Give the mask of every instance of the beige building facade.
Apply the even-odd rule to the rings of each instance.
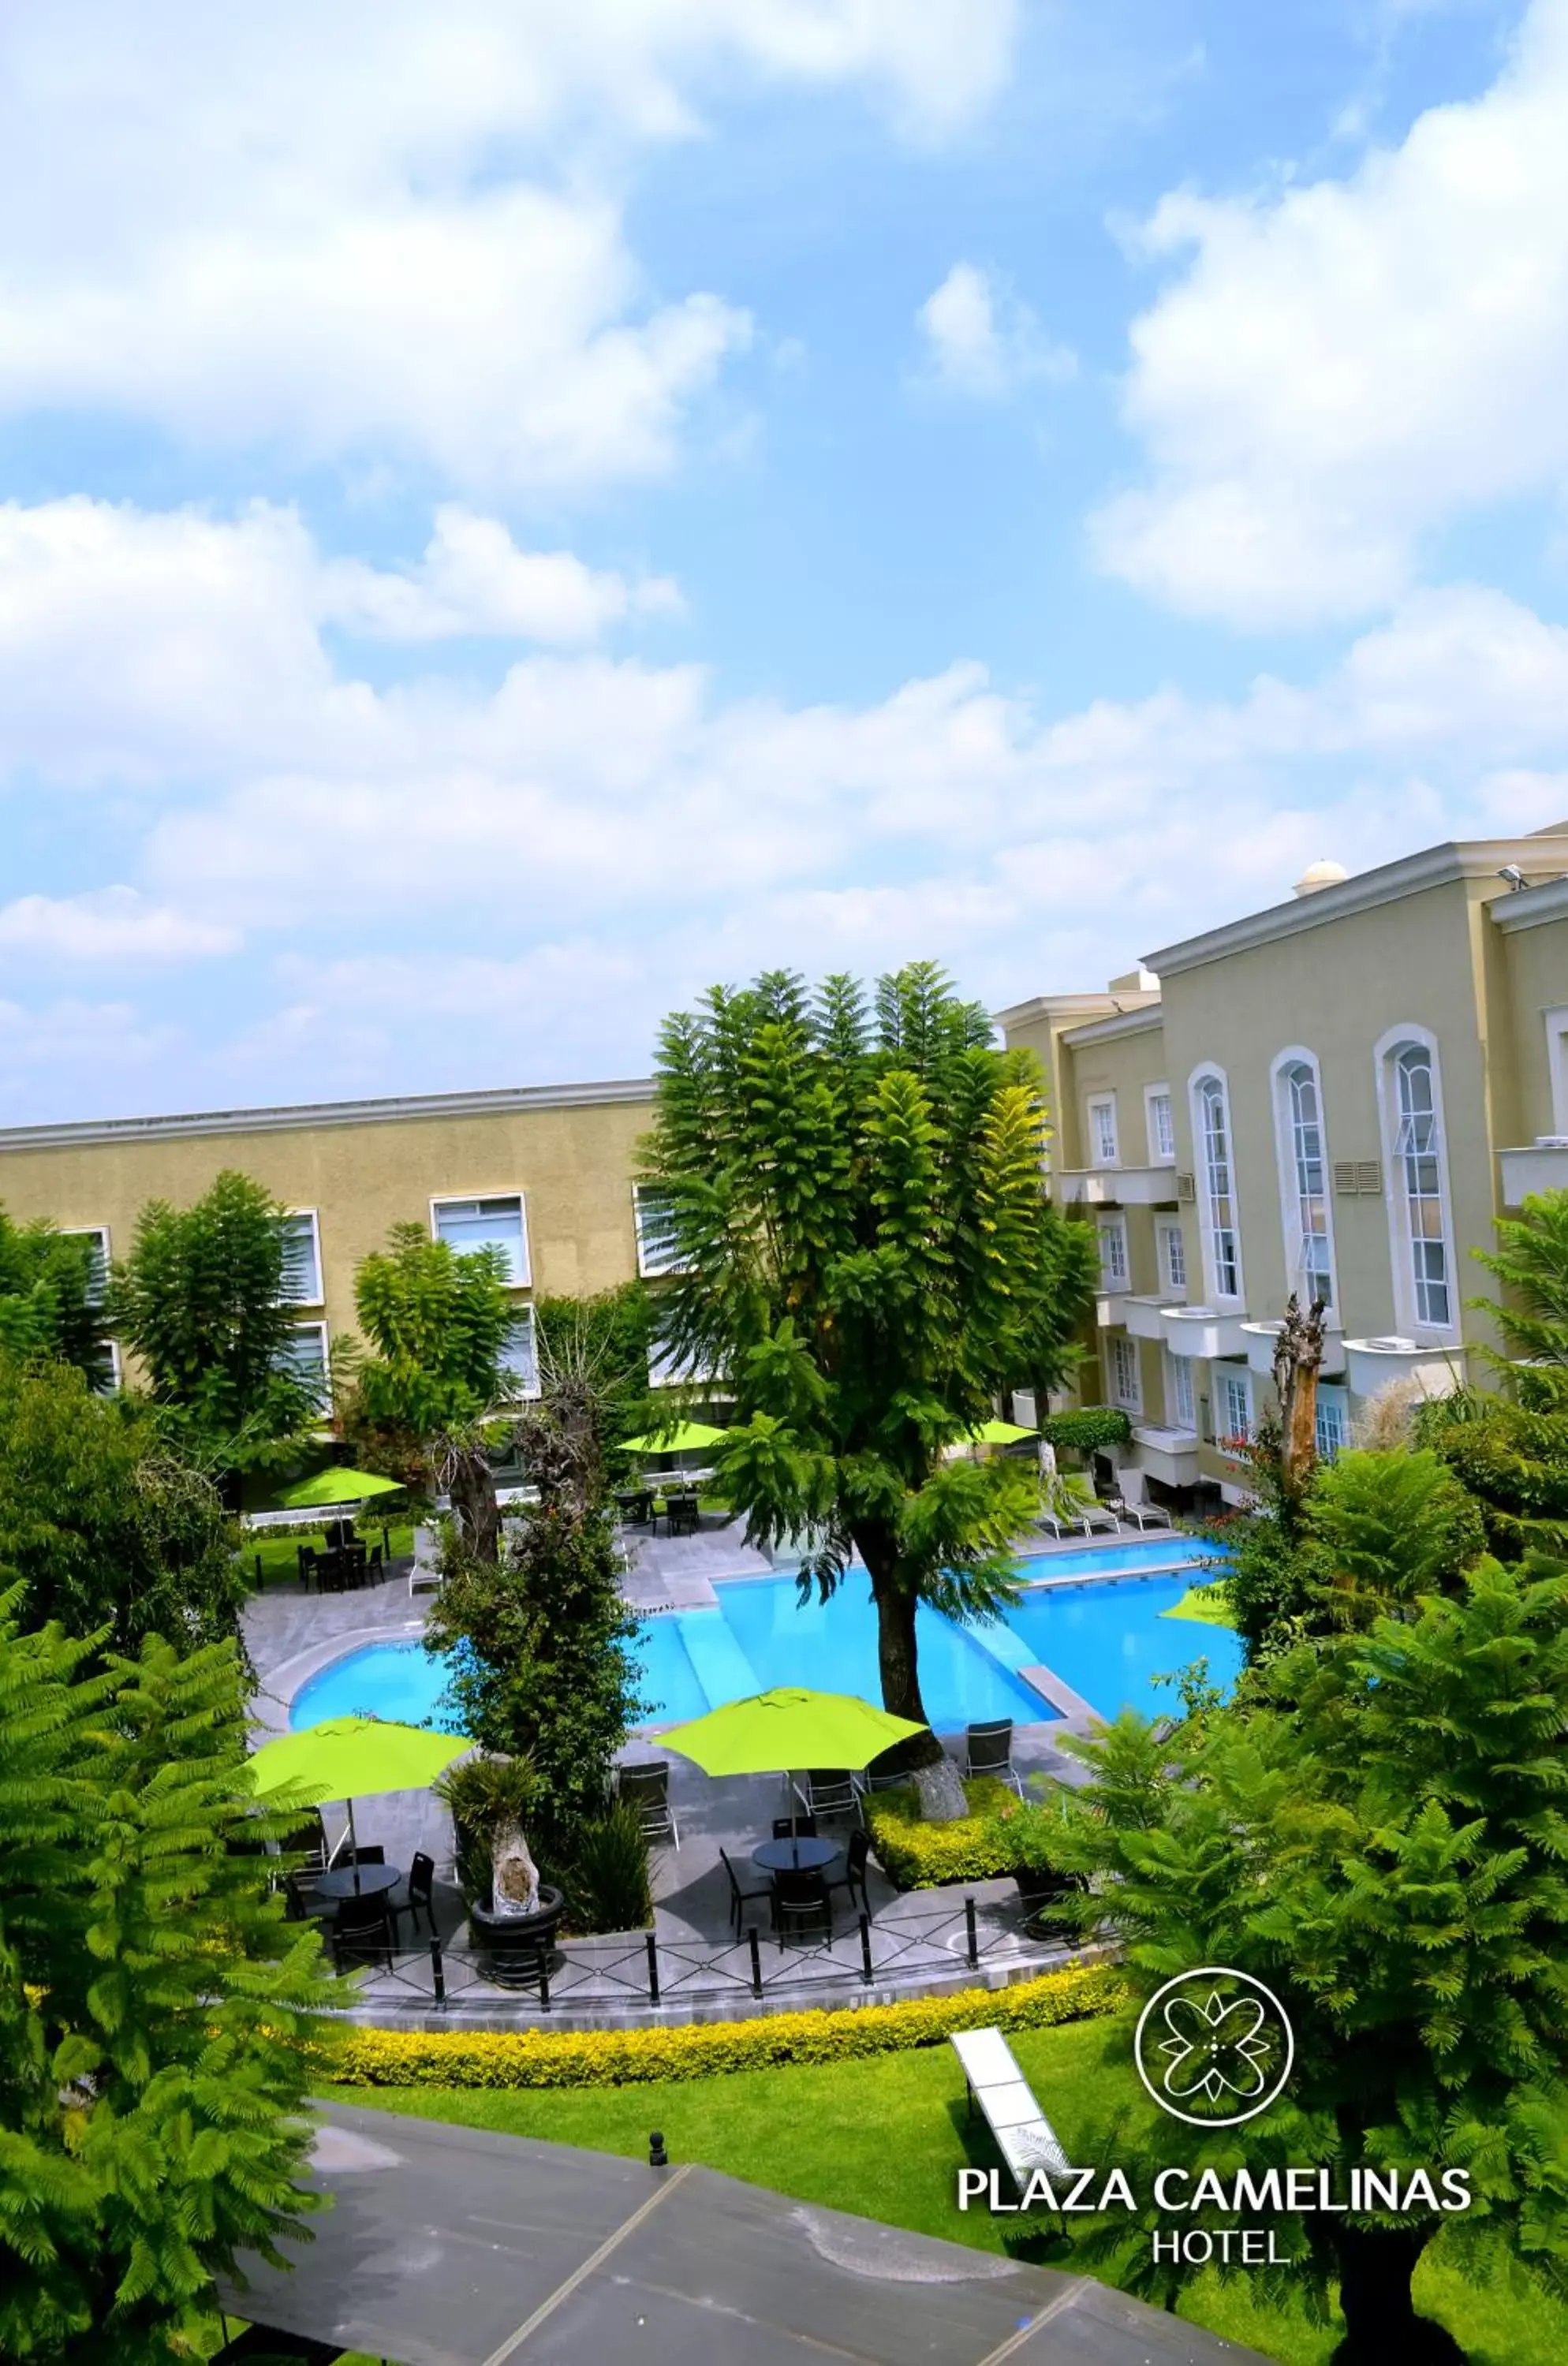
[[[1042,997],[998,1014],[1008,1042],[1033,1049],[1044,1065],[1056,1127],[1050,1187],[1060,1204],[1097,1224],[1101,1278],[1097,1338],[1078,1393],[1128,1412],[1134,1442],[1111,1459],[1133,1497],[1205,1488],[1239,1502],[1245,1470],[1235,1451],[1269,1403],[1274,1333],[1290,1293],[1326,1299],[1330,1337],[1320,1402],[1319,1447],[1330,1454],[1348,1439],[1356,1414],[1390,1380],[1409,1376],[1433,1392],[1486,1374],[1475,1348],[1498,1337],[1483,1306],[1495,1287],[1469,1252],[1493,1242],[1495,1219],[1536,1189],[1568,1187],[1568,824],[1529,837],[1447,844],[1355,876],[1316,865],[1287,902],[1147,955],[1145,972],[1114,982],[1102,997]]]
[[[1033,1050],[1044,1069],[1054,1129],[1048,1187],[1060,1205],[1098,1228],[1101,1282],[1094,1335],[1077,1394],[1127,1410],[1133,1443],[1114,1458],[1125,1491],[1182,1499],[1200,1487],[1239,1501],[1244,1469],[1235,1450],[1268,1406],[1274,1327],[1292,1290],[1327,1299],[1330,1337],[1320,1403],[1320,1445],[1332,1453],[1381,1386],[1409,1374],[1432,1391],[1485,1373],[1474,1351],[1496,1328],[1468,1302],[1493,1287],[1469,1253],[1529,1190],[1568,1187],[1568,824],[1529,837],[1441,845],[1356,876],[1317,865],[1287,901],[1162,951],[1101,992],[1038,997],[997,1014],[1007,1041]],[[661,1268],[655,1211],[637,1205],[637,1143],[653,1120],[652,1084],[626,1081],[0,1130],[0,1206],[96,1235],[105,1260],[124,1256],[148,1200],[188,1204],[227,1166],[253,1175],[292,1212],[290,1282],[300,1369],[324,1377],[330,1343],[355,1330],[354,1273],[397,1222],[416,1222],[461,1248],[493,1243],[507,1256],[518,1313],[512,1360],[525,1394],[533,1384],[535,1297],[590,1293]]]

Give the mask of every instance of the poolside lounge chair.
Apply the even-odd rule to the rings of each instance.
[[[849,1816],[860,1820],[862,1813],[860,1790],[850,1770],[811,1770],[795,1786],[796,1794],[806,1807],[813,1820],[820,1817]]]
[[[435,1532],[428,1527],[418,1527],[414,1532],[414,1555],[409,1579],[409,1588],[411,1598],[422,1592],[438,1592],[442,1583],[442,1574],[438,1559],[439,1549]]]
[[[1061,1541],[1070,1533],[1090,1534],[1089,1522],[1087,1514],[1069,1515],[1064,1513],[1043,1511],[1036,1515],[1032,1524],[1047,1532],[1057,1541]]]
[[[967,1728],[965,1774],[969,1776],[989,1776],[1009,1784],[1021,1799],[1023,1793],[1022,1784],[1013,1765],[1011,1756],[1013,1721],[1010,1718],[972,1724]]]
[[[1146,1503],[1131,1504],[1118,1502],[1114,1506],[1120,1517],[1136,1525],[1141,1532],[1152,1527],[1170,1530],[1173,1525],[1169,1514],[1163,1506]]]
[[[950,2040],[964,2071],[971,2113],[978,2108],[1021,2195],[1033,2171],[1043,2170],[1052,2178],[1070,2178],[1074,2173],[1064,2148],[1032,2093],[1002,2032],[995,2027],[951,2034]]]
[[[617,1777],[618,1795],[636,1806],[640,1815],[644,1834],[650,1839],[670,1838],[678,1851],[680,1846],[678,1825],[668,1797],[669,1762],[660,1760],[631,1763],[619,1767]]]
[[[718,1853],[728,1879],[730,1894],[730,1914],[737,1942],[740,1940],[745,1905],[757,1901],[768,1901],[771,1912],[773,1891],[771,1878],[760,1887],[746,1888],[742,1887],[732,1861],[721,1846]]]

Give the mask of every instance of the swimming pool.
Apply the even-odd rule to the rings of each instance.
[[[1151,1713],[1162,1698],[1148,1679],[1206,1654],[1211,1679],[1228,1691],[1240,1666],[1240,1644],[1231,1630],[1160,1618],[1186,1590],[1188,1568],[1212,1555],[1190,1538],[1150,1537],[1107,1548],[1025,1558],[1021,1574],[1083,1577],[1087,1583],[1032,1589],[998,1622],[963,1628],[923,1604],[916,1612],[922,1696],[933,1728],[947,1732],[992,1718],[1043,1723],[1057,1714],[1020,1672],[1043,1663],[1103,1715],[1113,1717],[1124,1703]],[[829,1603],[800,1600],[793,1575],[718,1583],[716,1608],[666,1612],[640,1622],[635,1647],[649,1725],[679,1723],[730,1700],[783,1684],[881,1697],[875,1613],[863,1571],[854,1570]],[[438,1724],[446,1666],[412,1639],[364,1646],[330,1663],[302,1685],[290,1706],[290,1725],[299,1729],[338,1716],[366,1712],[412,1724]],[[1172,1576],[1144,1576],[1145,1570],[1181,1564]]]

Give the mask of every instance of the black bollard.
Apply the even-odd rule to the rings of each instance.
[[[649,2160],[650,2168],[662,2169],[669,2165],[669,2157],[662,2133],[655,2131],[649,2135]]]

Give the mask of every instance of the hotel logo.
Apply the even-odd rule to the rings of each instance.
[[[1168,2113],[1194,2126],[1217,2128],[1240,2124],[1267,2110],[1284,2090],[1293,2062],[1293,2036],[1286,2011],[1268,1987],[1249,1975],[1226,1966],[1204,1966],[1179,1976],[1162,1986],[1145,2004],[1134,2032],[1134,2056],[1139,2074],[1152,2099]]]

